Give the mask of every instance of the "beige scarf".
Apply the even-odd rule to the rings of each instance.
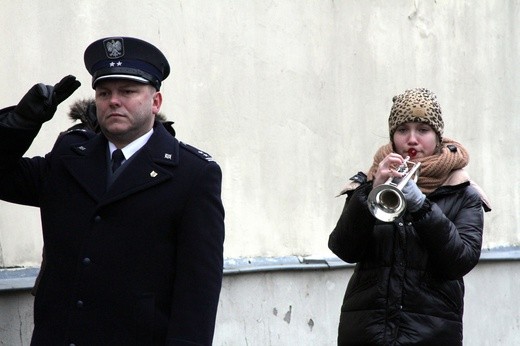
[[[443,138],[440,153],[416,160],[417,162],[421,162],[419,178],[417,184],[423,193],[428,194],[432,192],[437,188],[443,185],[453,185],[453,183],[460,183],[469,180],[469,176],[463,171],[459,171],[468,165],[469,159],[469,155],[466,149],[459,143],[453,140],[447,138]],[[374,156],[373,164],[368,173],[368,180],[373,180],[375,174],[381,161],[389,154],[393,152],[392,142],[380,147]],[[448,146],[456,148],[456,151],[449,150]]]
[[[469,181],[473,187],[477,190],[480,195],[483,202],[485,211],[491,211],[491,205],[488,198],[482,189],[476,183],[472,181],[467,173],[463,168],[466,167],[469,161],[469,155],[466,149],[459,143],[453,140],[443,137],[440,153],[416,160],[421,163],[419,176],[417,184],[423,193],[428,194],[432,192],[440,186],[451,186],[460,184]],[[390,143],[379,148],[375,155],[373,163],[367,174],[369,181],[374,179],[374,175],[378,168],[380,162],[389,154],[393,152],[392,144]],[[341,191],[337,196],[343,195],[359,186],[359,183],[355,181],[350,181]],[[448,146],[454,146],[457,151],[452,151]]]

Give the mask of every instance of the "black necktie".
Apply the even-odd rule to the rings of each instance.
[[[121,149],[116,149],[112,154],[112,172],[114,172],[120,167],[122,163],[125,159],[124,155]]]

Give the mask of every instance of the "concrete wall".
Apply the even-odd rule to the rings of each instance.
[[[343,269],[327,270],[287,271],[267,272],[239,275],[225,275],[217,320],[214,342],[214,346],[331,346],[335,345],[339,312],[346,284],[352,273],[352,266]],[[486,261],[481,263],[465,278],[466,290],[464,325],[464,345],[475,346],[520,345],[520,297],[517,293],[518,282],[520,282],[520,261]],[[27,291],[5,292],[0,292],[0,345],[29,345],[32,328],[32,297]]]

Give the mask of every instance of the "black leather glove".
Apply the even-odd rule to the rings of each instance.
[[[69,75],[60,80],[60,82],[53,86],[47,85],[40,83],[33,86],[24,96],[15,108],[14,113],[21,118],[20,120],[39,125],[51,119],[56,111],[58,105],[72,94],[81,84],[76,78],[75,76]]]

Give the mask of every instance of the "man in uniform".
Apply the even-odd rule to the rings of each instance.
[[[84,63],[92,78],[100,134],[93,131],[71,131],[60,135],[51,151],[43,157],[22,158],[45,121],[52,119],[59,103],[69,97],[80,85],[74,76],[67,76],[54,86],[35,84],[17,105],[0,110],[0,198],[6,201],[40,207],[45,251],[45,268],[39,282],[35,300],[32,345],[211,345],[222,279],[224,228],[224,211],[221,199],[221,169],[210,155],[176,140],[156,118],[162,104],[161,83],[170,73],[168,61],[159,49],[147,42],[132,37],[110,37],[95,41],[85,50]]]

